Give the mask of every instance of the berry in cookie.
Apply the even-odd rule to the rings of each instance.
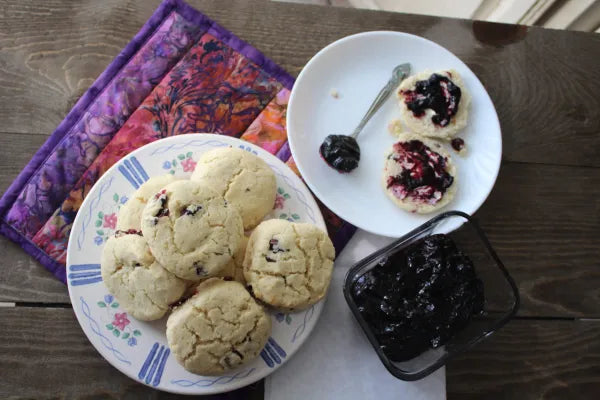
[[[335,252],[331,241],[325,232],[311,224],[301,223],[294,223],[280,219],[272,219],[261,223],[253,232],[248,243],[244,260],[244,274],[248,288],[256,298],[278,309],[287,310],[296,310],[308,307],[322,299],[325,295],[330,283]]]
[[[241,245],[243,234],[242,220],[236,208],[227,206],[226,201],[213,190],[198,182],[182,180],[171,183],[150,198],[142,214],[142,231],[154,256],[170,271],[182,279],[197,281],[213,276],[219,276],[231,261]]]
[[[123,230],[132,229],[141,230],[141,218],[143,210],[150,197],[154,196],[161,189],[165,186],[177,180],[173,175],[169,174],[150,178],[150,179],[140,186],[140,188],[134,192],[130,199],[120,208],[117,220],[117,230]]]

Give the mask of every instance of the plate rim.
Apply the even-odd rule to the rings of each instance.
[[[229,392],[252,384],[267,377],[291,359],[294,354],[302,347],[313,331],[322,313],[323,307],[329,293],[327,292],[324,298],[315,304],[314,313],[311,318],[312,325],[309,330],[296,341],[297,345],[287,353],[287,357],[274,367],[268,369],[266,374],[262,375],[258,372],[249,382],[239,381],[233,381],[227,386],[198,387],[198,389],[215,389],[206,391],[183,391],[176,387],[170,388],[158,386],[153,386],[138,378],[136,374],[121,365],[114,363],[106,357],[103,352],[90,337],[80,316],[80,312],[77,306],[78,302],[71,283],[67,279],[67,286],[72,308],[80,327],[88,341],[106,362],[129,378],[137,382],[156,390],[183,395],[209,395]],[[84,199],[79,209],[81,210],[88,206],[92,200],[91,191],[113,175],[125,157],[137,156],[148,147],[153,146],[171,141],[175,142],[184,138],[191,139],[214,140],[216,135],[218,139],[248,146],[257,152],[267,154],[277,160],[283,168],[285,175],[293,176],[296,185],[306,190],[307,200],[310,206],[315,212],[315,225],[326,231],[325,220],[314,197],[305,183],[289,166],[275,155],[255,144],[238,138],[214,133],[190,133],[166,137],[148,143],[136,149],[125,155],[111,166],[94,184]],[[69,249],[73,248],[75,239],[74,229],[71,229],[67,246],[67,254],[65,266],[67,270],[71,262],[72,254]],[[77,211],[72,227],[82,218],[82,214]],[[309,309],[304,309],[297,312],[299,314]],[[268,311],[271,317],[273,312]],[[194,374],[199,377],[205,376]]]
[[[420,36],[405,32],[384,30],[377,30],[358,33],[346,36],[332,42],[317,52],[305,65],[297,77],[289,98],[286,117],[287,137],[290,150],[296,165],[305,183],[317,198],[328,208],[341,218],[360,229],[373,234],[388,237],[399,237],[407,232],[390,236],[388,232],[384,232],[353,222],[351,218],[333,204],[324,200],[318,187],[307,178],[306,171],[297,155],[296,140],[290,130],[292,126],[291,120],[294,115],[294,104],[298,95],[296,89],[317,59],[330,50],[358,38],[383,35],[402,37],[424,42],[435,47],[440,51],[448,53],[456,59],[460,65],[470,72],[483,90],[483,96],[491,105],[491,109],[495,118],[490,122],[499,133],[499,142],[498,159],[493,178],[491,184],[475,207],[471,210],[459,210],[471,215],[478,211],[487,199],[495,186],[501,168],[503,146],[501,126],[495,106],[487,90],[477,75],[457,56],[452,52],[436,42]],[[451,205],[443,207],[448,211],[454,209]],[[435,212],[430,215],[435,217]]]

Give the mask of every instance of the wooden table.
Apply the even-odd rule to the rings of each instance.
[[[191,4],[264,52],[296,76],[310,57],[327,44],[346,35],[369,30],[395,30],[413,33],[440,43],[466,62],[485,85],[497,109],[503,130],[503,161],[498,181],[488,200],[476,214],[498,252],[518,284],[523,300],[517,318],[492,338],[447,365],[447,390],[449,399],[481,398],[556,399],[592,398],[600,393],[600,84],[600,35],[440,18],[358,10],[266,2],[190,0]],[[159,4],[159,0],[80,2],[65,0],[4,0],[0,12],[0,186],[3,192],[80,96],[119,51],[124,47]],[[101,358],[83,334],[72,311],[66,288],[10,241],[0,237],[0,301],[8,306],[0,308],[0,397],[33,398],[172,397],[131,381]],[[262,382],[225,397],[262,398]]]

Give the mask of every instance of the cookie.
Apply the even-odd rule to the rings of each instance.
[[[217,276],[227,280],[233,280],[241,283],[244,285],[246,284],[243,272],[243,261],[245,254],[246,247],[248,242],[248,237],[244,236],[242,238],[241,244],[237,252],[233,255],[232,259]],[[186,299],[197,293],[197,288],[203,281],[202,279],[200,282],[190,281],[186,281],[187,285],[187,289],[182,297],[182,300]]]
[[[183,294],[186,288],[186,283],[164,268],[153,256],[145,240],[138,231],[132,231],[127,233],[120,231],[108,239],[103,249],[101,260],[101,272],[103,281],[110,293],[114,295],[123,309],[135,318],[146,321],[161,319],[169,309],[169,305],[177,301]]]
[[[456,192],[457,184],[456,168],[452,162],[450,155],[446,153],[441,144],[435,141],[427,139],[415,134],[403,133],[398,136],[399,140],[386,154],[382,179],[383,188],[390,199],[399,207],[407,211],[423,214],[432,212],[445,206],[453,199]]]
[[[120,209],[118,215],[116,229],[119,230],[126,230],[130,229],[141,230],[141,220],[142,212],[149,198],[166,185],[177,180],[174,176],[170,174],[158,176],[151,178],[143,184],[139,188]]]
[[[243,272],[243,262],[245,255],[245,253],[249,238],[244,235],[241,240],[240,245],[238,249],[233,255],[232,259],[226,266],[220,276],[226,278],[230,278],[245,285],[245,280]]]
[[[195,374],[208,375],[217,375],[247,363],[256,358],[265,345],[271,331],[271,318],[260,305],[256,302],[239,282],[225,281],[218,278],[212,278],[199,285],[197,294],[175,309],[168,318],[166,334],[169,347],[177,360],[185,369]]]
[[[258,225],[251,235],[247,247],[243,265],[248,289],[260,300],[276,308],[284,310],[296,310],[308,307],[322,299],[325,295],[331,279],[335,251],[331,241],[325,232],[313,225],[304,223],[293,223],[279,218],[265,221]]]
[[[236,208],[229,205],[221,196],[201,183],[185,180],[170,183],[149,199],[142,215],[142,231],[154,256],[170,271],[182,279],[197,281],[209,277],[219,275],[239,248],[243,234],[242,220]]]
[[[273,208],[276,195],[276,181],[274,173],[265,161],[249,152],[238,148],[222,147],[205,152],[199,159],[190,180],[203,183],[213,189],[239,210],[242,217],[245,231],[254,228]]]
[[[427,137],[443,139],[449,139],[466,126],[470,101],[470,96],[458,72],[450,69],[433,73],[429,71],[425,71],[405,79],[400,85],[397,93],[400,105],[402,121],[410,131]]]

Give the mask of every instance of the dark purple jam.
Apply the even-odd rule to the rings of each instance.
[[[121,237],[125,235],[129,235],[133,234],[141,236],[143,236],[142,232],[138,230],[134,229],[129,229],[127,230],[119,230],[115,231],[115,237]]]
[[[201,263],[198,261],[197,261],[193,263],[193,267],[195,268],[196,275],[199,276],[204,276],[208,275],[208,274]]]
[[[160,207],[161,207],[158,211],[155,216],[157,218],[168,216],[169,216],[169,210],[166,206],[166,205],[168,198],[165,188],[155,195],[155,199],[159,200],[160,202]]]
[[[203,207],[199,205],[196,205],[192,204],[185,207],[181,210],[181,215],[185,215],[192,216],[196,215],[199,211],[201,211]]]
[[[436,348],[443,345],[468,323],[471,317],[482,313],[484,308],[484,297],[483,282],[477,277],[472,260],[458,249],[452,239],[445,235],[433,235],[422,240],[395,254],[358,278],[354,283],[352,289],[352,296],[361,314],[372,330],[383,352],[393,361],[404,361],[412,358],[431,348]]]
[[[172,310],[178,307],[184,303],[193,296],[198,293],[197,291],[197,287],[193,288],[193,290],[190,288],[184,293],[180,299],[170,304],[169,303],[169,308]]]
[[[180,299],[170,304],[169,303],[169,308],[172,310],[180,306],[181,305],[191,297],[191,296],[187,297],[183,297]]]
[[[453,140],[452,138],[451,145],[452,147],[455,151],[460,152],[464,147],[465,143],[463,139],[459,138],[454,138]]]
[[[276,239],[274,238],[269,241],[269,251],[273,252],[274,253],[283,252],[287,251],[279,246],[279,241]]]
[[[350,136],[342,135],[329,135],[324,140],[319,149],[320,154],[329,166],[340,172],[350,172],[357,167],[360,159],[360,149],[355,139]]]
[[[446,167],[447,162],[446,158],[431,149],[422,142],[418,140],[413,140],[406,142],[399,142],[393,145],[394,152],[387,157],[402,165],[402,170],[400,174],[395,176],[389,176],[387,180],[387,189],[391,188],[395,196],[401,199],[408,197],[431,204],[437,203],[442,197],[445,192],[452,184],[454,180],[453,176],[449,174]]]
[[[163,189],[154,195],[154,197],[157,201],[158,200],[162,197],[166,199],[166,189]]]
[[[457,113],[461,95],[461,89],[457,86],[448,78],[439,74],[432,74],[429,79],[416,82],[415,89],[402,92],[405,97],[405,103],[416,117],[422,117],[425,113],[425,109],[431,109],[436,113],[432,117],[432,122],[437,125],[444,127],[448,125],[452,117]]]

